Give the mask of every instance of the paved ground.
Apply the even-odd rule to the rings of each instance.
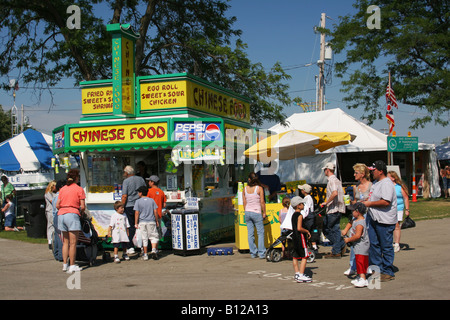
[[[98,257],[98,265],[94,267],[87,267],[75,277],[62,272],[60,263],[54,260],[47,246],[0,239],[0,299],[93,299],[102,300],[106,299],[223,300],[238,302],[240,300],[269,300],[336,299],[340,300],[357,299],[367,300],[380,299],[450,299],[450,274],[447,269],[450,264],[449,238],[450,219],[417,221],[417,227],[402,231],[402,250],[395,256],[395,265],[398,269],[395,280],[380,284],[379,288],[367,289],[356,289],[350,283],[350,279],[343,275],[348,266],[349,254],[338,260],[319,259],[307,266],[307,270],[313,277],[313,282],[309,284],[300,284],[293,281],[293,273],[292,262],[286,260],[276,263],[258,259],[251,259],[248,254],[243,254],[236,251],[231,256],[209,256],[205,254],[183,257],[166,251],[161,259],[145,261],[137,258],[118,264],[101,262],[101,257]],[[328,252],[330,247],[321,247],[320,252]],[[221,244],[220,246],[233,246],[233,244]]]

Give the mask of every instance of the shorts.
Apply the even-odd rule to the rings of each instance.
[[[300,233],[299,236],[301,238],[297,238],[295,235],[292,241],[293,245],[292,251],[292,255],[293,259],[304,259],[309,257],[309,254],[305,238],[303,233]]]
[[[369,257],[370,256],[366,255],[355,254],[355,259],[357,271],[357,274],[366,274],[369,266]]]
[[[128,248],[128,242],[120,242],[116,243],[113,243],[113,247],[116,248],[120,248],[120,247],[125,250],[126,249]]]
[[[4,227],[9,227],[11,228],[16,226],[16,218],[15,214],[9,214],[9,215],[5,217]]]
[[[148,240],[150,239],[151,243],[158,243],[159,241],[159,236],[156,224],[156,222],[140,222],[139,224],[139,228],[141,231],[142,238],[143,244],[144,247],[148,246]]]
[[[79,231],[81,230],[81,226],[80,219],[79,215],[75,213],[65,213],[67,214],[59,215],[58,218],[58,229],[63,232],[75,231]]]

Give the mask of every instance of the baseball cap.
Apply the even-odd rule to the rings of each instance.
[[[305,203],[305,201],[302,197],[296,196],[292,198],[290,202],[290,205],[294,208],[300,204],[303,203]]]
[[[148,191],[148,188],[144,186],[139,187],[136,191],[139,192],[140,192],[146,195]]]
[[[335,168],[335,164],[331,162],[328,162],[322,169],[322,170],[327,169],[334,170]]]
[[[306,193],[310,193],[312,189],[312,187],[308,184],[304,184],[302,185],[298,185],[298,188],[305,191]]]
[[[158,180],[160,180],[158,176],[154,175],[152,175],[148,178],[145,179],[148,180],[152,181],[156,183],[160,181]]]
[[[369,170],[373,170],[378,169],[376,170],[383,171],[385,175],[386,173],[387,175],[387,168],[385,162],[381,160],[376,160],[369,168]]]
[[[348,207],[349,210],[354,211],[358,211],[358,212],[363,214],[367,211],[367,207],[361,202],[356,202],[356,203],[349,206]]]

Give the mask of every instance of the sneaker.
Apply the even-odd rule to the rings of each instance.
[[[142,257],[144,261],[147,261],[148,260],[148,256],[147,253],[144,253]]]
[[[356,278],[351,281],[351,284],[355,285],[355,284],[359,282],[360,279],[359,274]]]
[[[295,278],[296,282],[301,283],[305,283],[310,282],[313,280],[310,277],[304,274],[295,274],[297,275],[293,278]]]
[[[368,281],[366,279],[360,278],[358,280],[354,282],[352,280],[352,284],[353,283],[355,287],[360,288],[367,287],[368,285]]]
[[[68,264],[63,264],[63,266],[62,271],[65,272],[66,272],[68,268]]]
[[[114,258],[114,262],[116,263],[120,263],[121,262],[119,257],[117,256],[115,257]]]
[[[356,274],[356,270],[354,270],[350,268],[348,269],[344,272],[344,275],[349,276],[355,275]]]
[[[158,257],[157,252],[153,251],[152,250],[151,255],[152,259],[154,260],[158,260]]]
[[[130,259],[128,255],[127,254],[123,254],[123,258],[125,261],[129,261]]]
[[[400,251],[400,247],[399,243],[394,243],[393,248],[394,246],[394,253],[396,253]]]
[[[126,250],[126,253],[129,254],[135,254],[135,252],[134,248],[130,248]]]
[[[78,265],[73,265],[69,266],[69,267],[67,271],[67,273],[71,273],[79,271],[83,271],[82,270]]]

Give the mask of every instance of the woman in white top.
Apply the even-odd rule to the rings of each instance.
[[[52,179],[48,185],[45,191],[45,195],[44,196],[46,205],[45,209],[47,221],[47,236],[49,248],[51,251],[52,247],[52,241],[54,232],[53,217],[53,205],[52,203],[54,198],[56,194],[55,192],[56,188],[56,181]]]

